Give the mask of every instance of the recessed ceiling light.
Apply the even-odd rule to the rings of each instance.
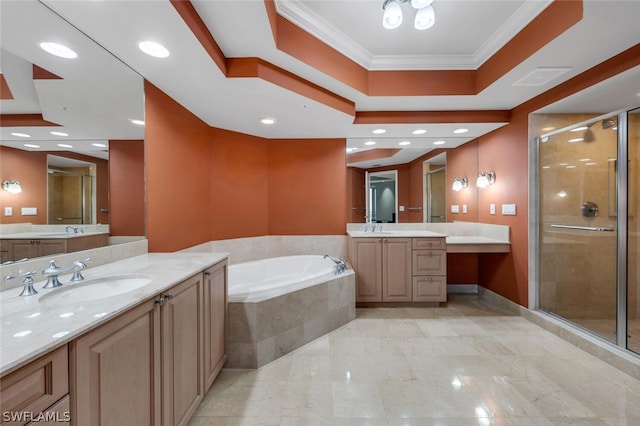
[[[453,133],[458,134],[460,134],[468,132],[468,129],[464,128],[461,128],[454,130]]]
[[[145,124],[144,120],[134,119],[129,119],[130,122],[137,125],[143,125]]]
[[[24,144],[25,147],[32,148],[40,148],[40,145],[32,144]]]
[[[103,148],[107,146],[106,144],[98,143],[92,143],[92,145],[96,147],[100,147]]]
[[[376,142],[374,141],[366,141],[364,144],[368,146],[371,146],[376,144]]]
[[[446,143],[445,141],[441,140],[433,142],[433,145],[442,145]]]
[[[584,138],[575,138],[573,139],[569,139],[568,142],[571,143],[580,142],[584,140]]]
[[[544,131],[550,131],[555,129],[555,127],[545,127],[540,130]]]
[[[150,41],[141,41],[138,45],[141,51],[151,56],[158,58],[165,58],[169,56],[169,50],[162,45],[156,42]]]
[[[426,130],[424,129],[417,129],[412,132],[412,134],[416,135],[425,134],[426,132]]]
[[[582,126],[580,127],[575,128],[569,131],[574,132],[575,132],[587,130],[589,128],[586,126]]]
[[[47,52],[53,55],[63,58],[68,59],[73,59],[78,57],[77,53],[65,46],[57,43],[49,42],[40,42],[40,47]]]
[[[348,147],[347,149],[346,147],[346,152],[349,153],[350,153],[358,149],[357,147]]]
[[[24,133],[13,132],[10,134],[17,137],[30,138],[31,136],[31,135]]]
[[[70,136],[67,133],[55,131],[51,131],[50,134],[57,136]]]
[[[260,119],[260,121],[263,124],[267,125],[271,125],[275,123],[276,121],[276,119],[269,117],[267,117]]]
[[[409,141],[402,141],[398,143],[400,144],[398,145],[404,146],[409,145],[412,143]]]
[[[377,134],[382,134],[386,132],[386,130],[384,129],[376,129],[372,131],[372,133]]]
[[[65,144],[57,144],[57,146],[64,148],[73,148],[73,145]]]

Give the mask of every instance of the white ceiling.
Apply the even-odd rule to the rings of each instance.
[[[142,139],[141,130],[127,121],[142,112],[142,81],[131,69],[154,84],[212,126],[267,138],[346,138],[348,146],[364,150],[364,141],[376,141],[375,148],[397,147],[399,141],[411,141],[411,145],[384,163],[405,163],[435,148],[453,148],[498,128],[505,123],[399,124],[354,124],[352,116],[257,78],[226,78],[203,48],[169,1],[100,1],[0,1],[1,21],[2,72],[17,96],[15,101],[0,101],[2,113],[42,112],[46,119],[63,124],[76,139]],[[510,109],[640,42],[640,1],[585,0],[583,19],[480,93],[473,96],[368,96],[276,49],[263,0],[191,0],[195,8],[226,57],[259,57],[355,103],[356,111],[503,110]],[[412,29],[410,5],[404,3],[405,21],[396,31],[382,28],[382,0],[276,0],[279,13],[368,69],[475,69],[548,6],[549,0],[435,0],[436,26],[423,32]],[[576,96],[545,109],[549,112],[601,112],[640,104],[640,66],[589,90],[585,97]],[[62,40],[79,53],[77,60],[61,60],[44,53],[37,46],[39,40]],[[565,72],[542,86],[513,86],[537,68],[567,68]],[[24,78],[32,62],[65,79],[15,83],[10,70],[15,67]],[[138,41],[155,39],[172,52],[168,59],[154,59],[137,50]],[[9,134],[17,129],[2,127],[2,145],[25,143]],[[268,127],[259,123],[259,117],[276,117],[276,124]],[[48,129],[40,129],[30,138],[45,141]],[[382,137],[373,135],[372,130],[382,127],[388,130]],[[419,138],[410,133],[419,127],[428,131]],[[461,137],[451,132],[460,127],[470,129]],[[59,108],[64,105],[73,105],[73,115]],[[79,30],[72,28],[49,9],[54,11]],[[446,145],[434,146],[436,140],[446,140]]]

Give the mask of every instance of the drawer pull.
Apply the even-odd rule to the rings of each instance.
[[[154,303],[157,305],[161,305],[160,306],[164,304],[165,300],[164,298],[160,297],[156,299],[155,299]]]

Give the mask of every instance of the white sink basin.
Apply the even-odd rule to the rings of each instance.
[[[72,303],[85,302],[103,299],[134,291],[150,283],[152,279],[151,275],[139,274],[132,274],[130,275],[118,275],[110,277],[97,278],[78,283],[70,284],[66,284],[61,287],[41,296],[38,301],[41,303]]]

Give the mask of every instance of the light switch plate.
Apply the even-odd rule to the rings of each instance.
[[[451,213],[459,213],[459,205],[451,205]]]
[[[495,204],[490,204],[490,213],[491,215],[495,215],[496,213],[496,208]]]
[[[463,214],[466,214],[467,212],[467,205],[465,204],[462,205],[462,210]]]
[[[503,204],[502,207],[502,215],[516,215],[516,204]]]
[[[12,216],[12,207],[5,207],[4,211],[4,215],[7,216]]]
[[[21,209],[22,216],[33,216],[37,215],[37,208],[35,207],[25,207]]]
[[[399,205],[399,210],[400,212],[404,212],[405,210],[405,206],[401,205],[400,207]]]

